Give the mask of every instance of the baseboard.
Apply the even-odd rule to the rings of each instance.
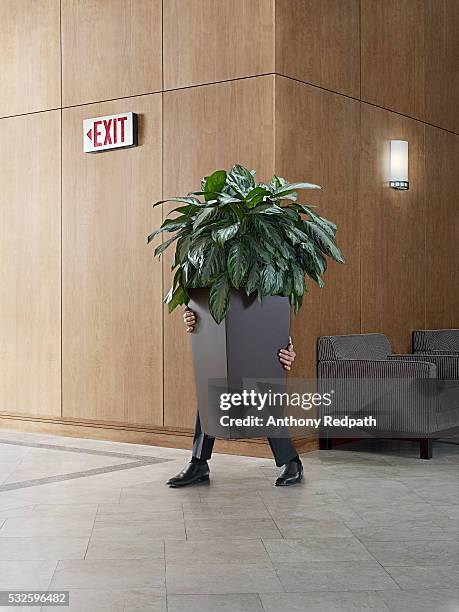
[[[137,425],[99,421],[77,420],[63,417],[27,415],[1,412],[0,417],[0,427],[22,431],[52,434],[64,436],[115,441],[164,447],[186,449],[192,449],[193,431],[186,429],[177,429],[145,425]],[[215,444],[215,452],[238,455],[271,458],[272,454],[268,443],[265,439],[233,440],[218,439]],[[294,438],[295,445],[299,453],[309,452],[318,449],[318,438]]]

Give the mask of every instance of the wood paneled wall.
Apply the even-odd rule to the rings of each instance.
[[[233,0],[229,2],[217,0],[167,0],[164,4],[164,86],[167,90],[274,72],[274,34],[275,26],[273,15],[275,0]]]
[[[358,98],[360,94],[360,79],[359,0],[281,0],[276,3],[276,72],[309,83],[317,84],[324,88]]]
[[[161,301],[170,279],[170,253],[158,263],[145,237],[171,208],[151,208],[153,200],[192,190],[204,174],[237,161],[257,169],[263,180],[275,171],[293,180],[304,179],[322,183],[323,192],[304,195],[339,224],[338,238],[347,264],[331,264],[323,291],[312,285],[292,329],[298,355],[296,376],[314,376],[317,335],[384,330],[397,351],[406,351],[413,327],[459,327],[458,181],[459,31],[459,4],[454,0],[238,0],[113,0],[4,0],[0,28],[0,157],[2,238],[0,248],[0,411],[14,423],[90,435],[189,446],[195,407],[190,345],[178,311],[169,317]],[[82,153],[82,119],[129,110],[140,114],[139,147],[90,155]],[[387,186],[388,140],[405,137],[410,143],[410,191],[397,193]],[[239,442],[226,450],[266,454],[265,445]]]
[[[161,262],[153,260],[151,248],[146,245],[146,235],[161,224],[161,209],[152,207],[152,202],[161,198],[162,188],[161,93],[133,98],[63,109],[62,121],[63,154],[62,215],[62,266],[63,362],[62,367],[63,413],[66,417],[140,424],[161,425],[163,420],[162,299],[162,277]],[[135,111],[139,116],[139,147],[85,155],[82,150],[82,123],[84,118],[126,112]]]
[[[0,117],[57,108],[61,105],[61,89],[60,32],[59,28],[60,14],[60,0],[3,0],[0,9]]]
[[[162,0],[66,0],[62,0],[62,92],[63,106],[67,106],[162,91]]]
[[[459,132],[459,36],[459,2],[453,0],[362,0],[361,26],[362,30],[362,99],[383,107],[455,132]]]
[[[19,116],[0,120],[0,365],[0,386],[1,410],[19,413],[61,415],[61,297],[60,166],[61,162],[60,139],[60,110]]]
[[[426,329],[459,327],[459,205],[458,201],[459,191],[459,137],[430,126],[425,126],[425,204],[426,246],[425,270],[426,310]]]

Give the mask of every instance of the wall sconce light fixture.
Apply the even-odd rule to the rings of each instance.
[[[401,140],[390,140],[390,176],[389,183],[390,187],[399,190],[409,190],[408,171],[408,142]]]

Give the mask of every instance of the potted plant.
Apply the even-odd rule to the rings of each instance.
[[[194,366],[201,419],[206,421],[208,379],[226,379],[232,388],[241,386],[243,378],[282,378],[285,374],[277,359],[277,350],[288,343],[290,324],[290,304],[296,314],[307,290],[305,275],[322,287],[328,257],[343,264],[344,259],[335,241],[336,225],[315,212],[312,207],[297,202],[297,190],[322,189],[319,185],[308,183],[291,183],[274,175],[269,183],[255,183],[255,172],[235,164],[229,172],[218,170],[201,180],[201,189],[186,195],[156,202],[154,206],[171,201],[181,204],[171,212],[177,215],[164,221],[162,225],[147,237],[148,244],[161,232],[173,234],[154,249],[158,257],[175,242],[175,255],[172,266],[175,271],[171,288],[165,298],[170,313],[179,305],[188,305],[198,314],[198,325],[192,336]]]

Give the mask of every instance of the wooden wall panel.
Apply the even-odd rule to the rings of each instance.
[[[0,232],[0,410],[38,415],[60,415],[61,405],[60,363],[61,357],[60,274],[60,110],[0,120]]]
[[[161,93],[89,106],[64,109],[63,114],[63,396],[64,416],[131,423],[162,424],[162,282],[161,263],[153,260],[152,248],[146,244],[146,235],[161,223],[161,210],[152,207],[152,202],[161,198]],[[132,111],[139,114],[139,147],[86,154],[82,150],[82,120],[87,117],[125,112]]]
[[[291,77],[358,98],[360,94],[360,63],[359,0],[277,0],[276,5],[276,72]]]
[[[362,32],[362,99],[386,108],[453,131],[459,132],[459,76],[458,72],[459,60],[459,3],[454,0],[362,0],[361,24]]]
[[[431,123],[459,133],[459,2],[455,0],[426,0],[425,19],[425,50],[426,72],[425,109],[424,120]]]
[[[68,0],[62,0],[62,54],[63,76],[63,102],[65,106],[154,92],[162,90],[162,0]]]
[[[424,111],[425,67],[423,59],[424,47],[424,10],[425,0],[386,0],[382,3],[378,0],[362,0],[361,20],[362,40],[362,99],[395,111],[422,119]]]
[[[55,108],[59,107],[61,102],[60,91],[60,0],[4,0],[1,4],[0,33],[0,116],[4,116]]]
[[[274,72],[274,0],[233,0],[229,2],[218,0],[168,0],[164,4],[164,88],[170,89]]]
[[[395,352],[408,352],[411,347],[411,330],[425,328],[425,222],[424,125],[416,121],[367,105],[362,105],[361,113],[362,147],[360,189],[361,228],[362,320],[362,332],[383,332],[388,336]],[[400,139],[409,141],[409,176],[410,188],[407,192],[391,189],[388,185],[389,148],[391,139]]]
[[[458,203],[459,185],[459,137],[430,126],[425,127],[425,143],[426,237],[425,277],[426,297],[426,329],[444,328],[459,328],[459,207]]]
[[[323,192],[301,192],[301,201],[317,205],[319,214],[331,219],[338,224],[337,241],[346,259],[345,266],[331,261],[324,280],[327,285],[321,289],[310,280],[308,284],[310,289],[297,316],[293,318],[292,335],[298,357],[292,375],[299,377],[314,377],[316,370],[316,343],[318,335],[360,333],[359,223],[358,204],[359,158],[359,102],[281,77],[276,77],[276,172],[292,181],[304,180],[322,185]]]
[[[241,163],[258,171],[260,180],[266,180],[273,173],[274,139],[273,114],[273,76],[268,76],[195,88],[164,94],[164,197],[185,193],[199,187],[201,177],[218,168],[228,168],[234,163]],[[193,428],[196,409],[190,338],[186,334],[182,319],[182,310],[178,309],[169,316],[165,308],[164,324],[164,424],[168,426]],[[170,286],[170,268],[172,252],[164,258],[165,290]]]

